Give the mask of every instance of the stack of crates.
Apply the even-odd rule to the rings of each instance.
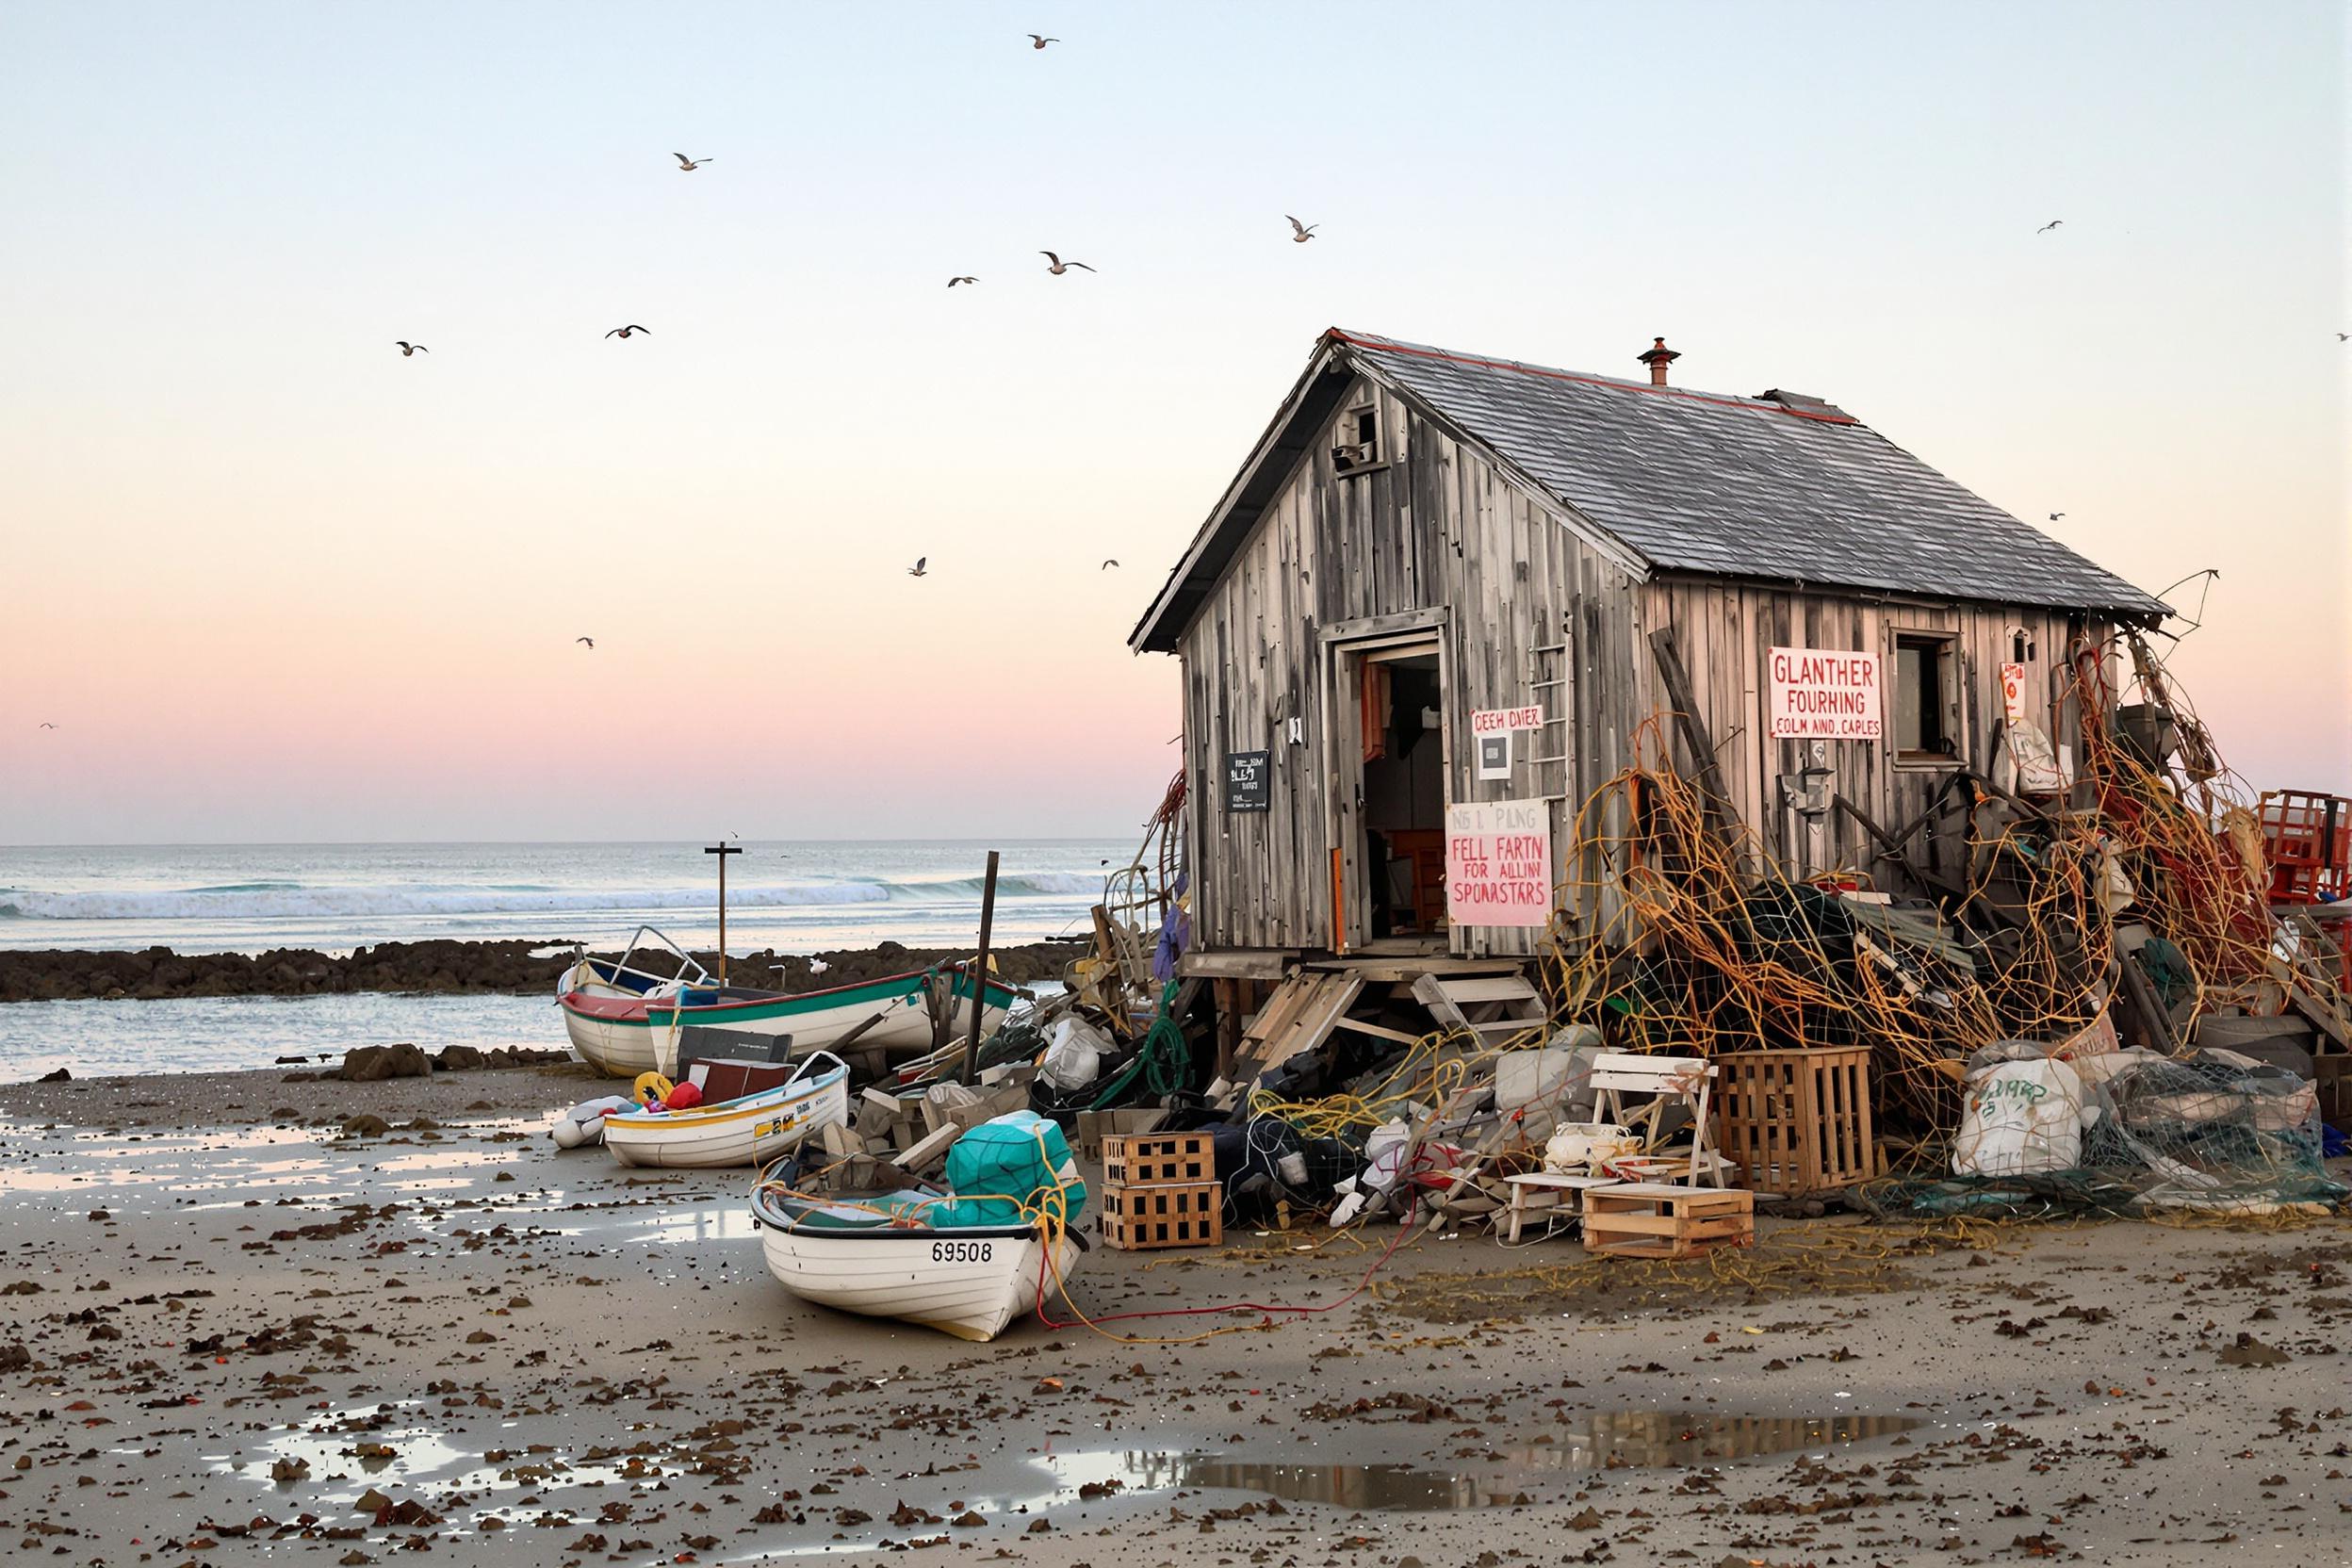
[[[1212,1139],[1208,1133],[1107,1134],[1103,1137],[1103,1182],[1099,1217],[1100,1232],[1108,1247],[1129,1250],[1218,1245],[1222,1239],[1223,1189],[1217,1178]]]
[[[2352,896],[2352,798],[2301,791],[2266,792],[2261,798],[2258,813],[2271,864],[2272,881],[2269,895],[2273,904],[2308,905]]]

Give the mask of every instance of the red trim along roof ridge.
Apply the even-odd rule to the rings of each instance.
[[[1328,339],[1369,349],[1599,387],[1613,390],[1690,400],[1729,409],[1773,414],[1835,425],[1858,426],[1861,422],[1851,415],[1806,410],[1766,400],[1758,400],[1671,387],[1660,387],[1623,379],[1565,370],[1446,351],[1332,327],[1324,335]]]

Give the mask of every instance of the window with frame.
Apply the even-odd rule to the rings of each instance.
[[[1346,410],[1334,429],[1333,459],[1335,470],[1342,474],[1375,466],[1381,463],[1378,411],[1376,405],[1364,404]]]
[[[1896,760],[1921,763],[1951,762],[1958,760],[1953,637],[1945,635],[1901,633],[1895,639],[1893,737]]]

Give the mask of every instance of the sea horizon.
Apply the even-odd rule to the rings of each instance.
[[[516,939],[558,942],[622,939],[638,924],[658,924],[679,940],[705,946],[717,940],[717,863],[696,841],[409,841],[230,844],[24,846],[0,855],[0,949],[141,949],[161,944],[182,952],[257,952],[290,946],[341,952],[387,940]],[[1132,839],[903,839],[733,841],[727,867],[729,945],[806,952],[897,940],[911,946],[969,940],[976,927],[988,849],[1001,852],[997,923],[1006,939],[1042,939],[1074,928],[1143,839],[1140,828]]]
[[[0,852],[0,953],[55,949],[124,952],[163,945],[184,955],[306,949],[336,956],[390,941],[498,939],[618,949],[644,924],[699,951],[718,944],[715,860],[694,840],[44,846]],[[976,939],[987,849],[1003,855],[992,935],[1001,946],[1084,934],[1112,868],[1128,863],[1144,838],[1139,827],[1129,839],[745,840],[728,862],[727,950],[736,955],[867,949],[893,940],[908,947],[968,948]],[[372,992],[318,996],[100,998],[0,1004],[0,1076],[223,1070],[265,1066],[282,1055],[409,1039],[433,1051],[449,1045],[563,1047],[565,1037],[551,996],[442,996]]]

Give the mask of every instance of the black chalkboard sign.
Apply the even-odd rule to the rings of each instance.
[[[1225,808],[1230,812],[1266,811],[1270,805],[1270,750],[1228,753],[1225,758]]]

